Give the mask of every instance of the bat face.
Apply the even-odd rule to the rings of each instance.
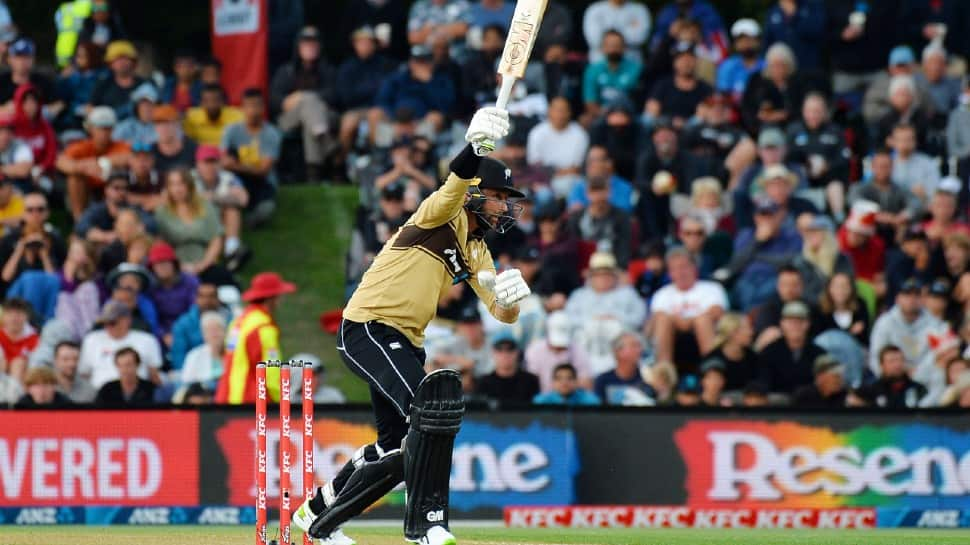
[[[501,62],[498,69],[499,73],[517,78],[522,78],[532,51],[546,5],[547,0],[518,0],[510,27]]]

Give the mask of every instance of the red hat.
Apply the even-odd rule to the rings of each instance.
[[[296,288],[295,284],[284,281],[280,275],[274,272],[264,272],[254,276],[250,284],[249,289],[242,294],[242,300],[246,302],[250,302],[295,292]]]
[[[173,248],[167,243],[163,241],[156,241],[150,248],[148,256],[148,265],[151,266],[161,262],[172,261],[177,261],[177,257]]]
[[[195,155],[195,160],[197,161],[216,160],[220,158],[221,154],[220,149],[214,145],[206,144],[198,146]]]

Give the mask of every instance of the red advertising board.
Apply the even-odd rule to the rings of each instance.
[[[268,16],[266,0],[211,0],[211,26],[213,55],[222,63],[223,84],[232,104],[238,104],[244,90],[253,86],[266,91],[268,78]]]
[[[0,506],[77,506],[104,505],[121,506],[196,505],[199,501],[199,414],[194,412],[156,412],[78,411],[74,412],[23,412],[6,415],[0,428]]]
[[[846,529],[871,528],[876,526],[876,509],[859,508],[847,509],[791,509],[745,508],[709,509],[680,506],[653,506],[619,505],[611,506],[508,507],[504,510],[504,519],[507,526],[533,528],[813,528]]]

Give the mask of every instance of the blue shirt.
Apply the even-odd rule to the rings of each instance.
[[[535,404],[566,405],[574,406],[585,405],[589,406],[600,405],[600,399],[593,393],[583,389],[576,389],[569,397],[565,398],[558,392],[552,391],[536,395],[532,402]]]
[[[583,80],[583,100],[587,103],[605,104],[617,97],[623,95],[629,96],[638,84],[643,64],[634,60],[623,58],[615,70],[611,70],[606,60],[589,64],[584,71]]]
[[[595,379],[594,388],[597,396],[607,404],[619,405],[623,404],[624,390],[628,388],[632,388],[641,392],[647,396],[654,399],[656,398],[656,393],[651,386],[644,382],[639,373],[636,373],[629,379],[620,378],[613,369],[600,375]]]
[[[479,3],[472,4],[468,13],[468,18],[471,26],[484,28],[493,25],[500,26],[503,30],[508,28],[510,22],[513,16],[515,7],[514,2],[506,0],[500,8],[496,10],[486,8]]]
[[[610,178],[609,201],[612,206],[628,213],[632,211],[633,207],[632,201],[633,195],[633,188],[631,183],[618,175],[614,175]],[[572,207],[577,204],[585,208],[589,203],[586,193],[587,182],[584,180],[574,185],[567,199],[567,206]]]
[[[798,2],[798,7],[793,17],[787,17],[777,3],[768,9],[765,20],[762,43],[765,49],[778,42],[784,43],[792,49],[797,59],[799,70],[809,70],[818,68],[820,64],[820,41],[824,38],[826,21],[826,8],[822,0],[803,0]]]
[[[740,101],[746,87],[748,80],[752,74],[759,72],[763,69],[764,63],[763,59],[759,59],[751,68],[745,66],[743,58],[739,55],[733,55],[721,63],[717,70],[716,81],[716,89],[721,92],[730,93],[736,101]]]
[[[413,79],[406,66],[386,79],[380,89],[376,100],[377,104],[386,112],[388,116],[393,117],[399,108],[409,108],[417,119],[423,118],[430,111],[436,111],[445,113],[450,111],[455,101],[455,90],[451,79],[442,73],[435,73],[429,82],[421,82]]]

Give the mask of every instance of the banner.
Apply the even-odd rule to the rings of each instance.
[[[531,507],[510,507],[505,510],[504,519],[508,527],[545,528],[772,528],[776,529],[797,528],[857,529],[876,527],[876,509],[770,509],[764,508],[744,509],[706,509],[676,506],[574,506],[555,508]]]
[[[268,21],[267,0],[211,0],[211,20],[212,50],[214,55],[222,64],[222,84],[228,95],[230,103],[238,104],[245,89],[253,87],[266,91],[268,79],[267,67],[268,43]]]
[[[197,505],[199,500],[199,477],[198,414],[194,412],[75,411],[61,412],[30,411],[4,414],[0,431],[0,506],[75,506],[108,505],[145,506],[158,505]]]

